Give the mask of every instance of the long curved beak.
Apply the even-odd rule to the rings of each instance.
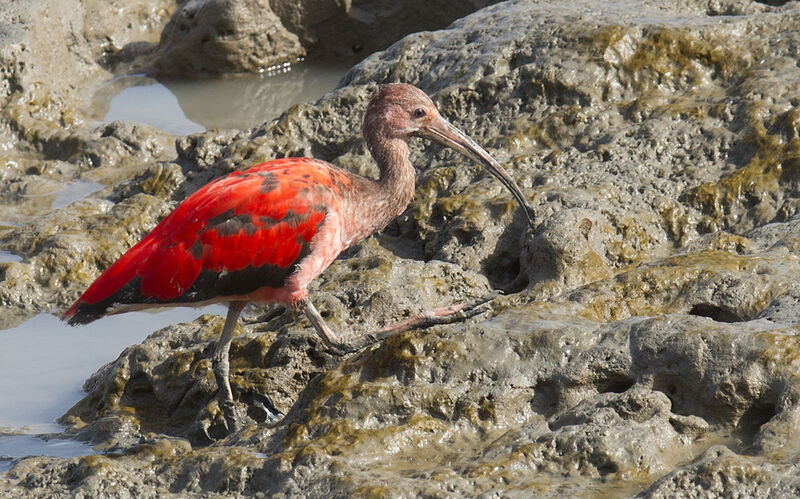
[[[485,167],[491,173],[512,193],[524,211],[530,226],[534,227],[534,218],[532,210],[526,201],[520,189],[498,162],[493,158],[480,146],[459,129],[450,124],[447,120],[441,118],[428,125],[423,125],[418,132],[421,136],[428,138],[457,151],[466,157]]]

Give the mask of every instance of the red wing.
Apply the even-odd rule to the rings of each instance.
[[[327,212],[326,202],[347,178],[325,163],[314,160],[292,158],[273,161],[222,177],[203,187],[184,201],[139,243],[127,252],[98,278],[63,316],[73,323],[88,322],[104,315],[115,305],[200,302],[226,296],[244,295],[264,286],[280,288],[302,258],[310,252],[312,239],[320,229]]]

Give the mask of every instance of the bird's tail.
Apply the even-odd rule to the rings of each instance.
[[[60,318],[72,326],[87,324],[96,320],[106,315],[108,311],[108,307],[101,304],[89,304],[84,302],[79,298],[71,307],[61,314]]]

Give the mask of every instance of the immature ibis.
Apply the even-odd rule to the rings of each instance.
[[[228,313],[211,359],[227,424],[238,427],[229,379],[229,348],[239,315],[248,302],[276,302],[304,312],[327,347],[337,353],[355,350],[397,331],[423,326],[475,306],[475,301],[433,310],[366,336],[362,340],[343,344],[328,326],[308,298],[308,284],[322,273],[341,252],[381,229],[404,211],[414,195],[415,171],[409,159],[408,141],[413,135],[428,138],[453,149],[484,166],[512,192],[532,224],[532,213],[516,184],[492,157],[457,128],[448,123],[425,93],[409,84],[389,84],[381,86],[369,103],[364,119],[363,132],[367,147],[380,168],[377,182],[348,172],[326,162],[307,158],[280,158],[217,178],[187,198],[142,240],[124,254],[101,275],[61,317],[73,325],[87,323],[107,315],[160,306],[196,306],[217,302],[228,302]]]

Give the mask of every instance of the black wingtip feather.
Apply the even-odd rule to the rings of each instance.
[[[62,320],[66,321],[68,325],[73,326],[85,325],[103,317],[108,312],[104,307],[96,305],[89,305],[81,302],[75,309],[71,308],[61,316]]]

